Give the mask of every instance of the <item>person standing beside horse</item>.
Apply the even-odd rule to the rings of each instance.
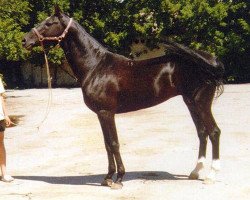
[[[4,97],[3,95],[5,91],[1,77],[0,78],[0,167],[2,175],[2,176],[1,180],[4,182],[11,182],[15,179],[13,177],[7,174],[6,165],[6,152],[4,142],[4,133],[6,126],[10,126],[11,122],[11,121],[7,114],[6,110]]]

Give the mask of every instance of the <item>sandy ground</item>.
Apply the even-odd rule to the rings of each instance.
[[[121,147],[121,152],[127,173],[124,179],[124,186],[122,190],[114,190],[100,185],[107,170],[107,157],[103,142],[103,138],[97,117],[84,105],[80,89],[53,89],[53,97],[51,110],[47,119],[38,131],[37,127],[45,114],[48,96],[47,89],[11,90],[7,92],[7,103],[10,115],[18,116],[20,121],[18,126],[7,129],[5,142],[8,156],[8,167],[10,172],[17,179],[12,183],[7,184],[0,181],[0,200],[28,199],[37,200],[57,199],[112,200],[153,200],[178,199],[193,200],[197,199],[208,200],[212,199],[235,200],[250,199],[250,84],[225,86],[225,93],[213,103],[213,112],[218,124],[222,131],[221,142],[221,151],[222,169],[215,184],[211,185],[204,185],[201,180],[189,180],[188,176],[194,167],[197,159],[198,149],[198,139],[195,128],[188,111],[181,97],[175,97],[164,103],[152,108],[125,114],[117,115],[116,119]],[[211,145],[209,142],[205,175],[209,170],[211,158]]]

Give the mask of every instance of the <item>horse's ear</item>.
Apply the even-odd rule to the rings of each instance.
[[[54,9],[55,15],[59,17],[61,16],[62,12],[58,4],[55,4]]]

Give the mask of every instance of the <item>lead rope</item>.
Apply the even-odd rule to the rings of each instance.
[[[58,46],[60,42],[64,37],[65,37],[68,32],[69,29],[74,19],[70,18],[69,22],[66,28],[63,32],[59,37],[44,37],[35,29],[37,28],[32,29],[34,30],[36,34],[39,39],[40,43],[44,53],[45,62],[47,74],[48,87],[49,91],[49,96],[47,104],[46,111],[44,117],[40,123],[39,123],[37,127],[39,133],[40,128],[42,125],[46,120],[49,114],[51,108],[52,98],[52,89],[51,80],[50,71],[49,67],[48,60],[45,48],[44,47],[43,41],[46,40],[54,40],[58,41]]]
[[[45,48],[44,47],[43,41],[46,40],[54,41],[58,41],[58,46],[60,42],[65,37],[68,32],[69,29],[74,19],[70,18],[69,22],[66,28],[63,32],[59,37],[44,37],[38,32],[36,28],[33,28],[33,30],[37,36],[40,42],[40,44],[43,50],[44,54],[46,68],[47,74],[48,87],[49,91],[49,96],[46,108],[46,111],[44,117],[41,121],[36,127],[38,130],[39,133],[40,128],[42,125],[46,120],[49,114],[51,108],[52,98],[52,89],[51,80],[50,71],[49,67],[48,60]],[[18,124],[16,124],[12,122],[12,124],[16,125]],[[76,80],[77,80],[76,76],[75,79]]]
[[[49,65],[47,55],[42,42],[41,40],[41,44],[44,54],[45,63],[46,67],[47,77],[48,87],[49,95],[46,108],[46,111],[44,116],[40,123],[38,124],[36,128],[37,128],[39,133],[40,129],[40,128],[46,120],[49,114],[51,108],[52,100],[52,86],[51,82],[52,78],[51,79]]]
[[[44,47],[42,41],[41,42],[40,40],[41,44],[43,50],[45,62],[47,75],[48,89],[49,93],[48,98],[46,109],[44,116],[40,122],[39,121],[38,125],[36,125],[35,124],[35,129],[36,127],[39,134],[40,128],[46,120],[49,114],[51,108],[52,100],[52,86],[51,82],[52,78],[51,79],[49,65],[47,55]],[[20,125],[13,122],[10,123],[14,125],[17,126]],[[34,128],[34,126],[28,126],[33,128]]]

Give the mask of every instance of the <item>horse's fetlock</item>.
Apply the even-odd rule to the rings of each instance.
[[[123,174],[124,176],[125,172],[125,168],[122,166],[121,165],[118,169],[119,174]]]
[[[109,165],[108,172],[109,170],[109,174],[114,174],[116,171],[116,166],[114,165]]]

